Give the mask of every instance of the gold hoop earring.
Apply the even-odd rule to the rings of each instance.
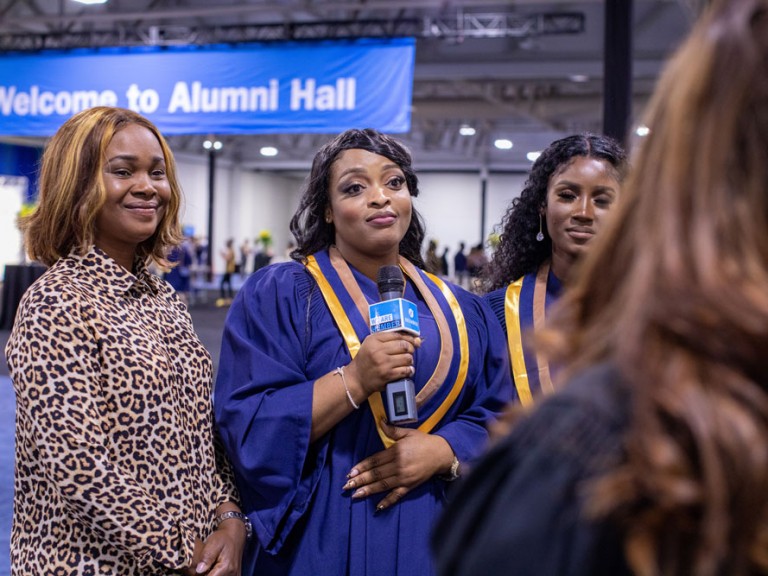
[[[542,217],[541,213],[540,215],[539,213],[539,230],[537,235],[536,236],[536,240],[540,242],[544,240],[544,239]]]

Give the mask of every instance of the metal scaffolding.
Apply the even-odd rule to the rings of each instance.
[[[450,39],[510,37],[521,38],[546,35],[584,33],[586,19],[582,13],[554,13],[518,14],[514,12],[500,13],[471,13],[459,11],[454,17],[439,17],[342,20],[231,25],[224,26],[206,25],[195,26],[167,25],[131,26],[115,21],[112,27],[106,30],[56,31],[13,33],[0,35],[0,51],[32,51],[89,47],[128,46],[163,46],[321,39],[409,37]]]

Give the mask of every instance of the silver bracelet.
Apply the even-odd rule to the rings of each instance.
[[[239,520],[244,524],[246,532],[246,541],[251,539],[253,530],[251,521],[246,515],[238,511],[231,510],[222,513],[215,517],[214,522],[217,529],[224,520],[235,518]]]
[[[345,379],[344,372],[344,367],[342,366],[335,369],[334,373],[340,376],[348,399],[354,409],[356,410],[360,408],[360,405],[355,402],[351,394]]]

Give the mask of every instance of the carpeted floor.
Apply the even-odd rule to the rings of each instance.
[[[13,496],[14,446],[15,408],[14,394],[5,359],[4,349],[9,335],[9,331],[0,331],[0,576],[9,576],[10,572],[9,544],[11,524]],[[223,325],[228,308],[215,306],[211,303],[193,306],[190,310],[196,330],[201,340],[213,357],[214,365],[214,374],[217,367]]]

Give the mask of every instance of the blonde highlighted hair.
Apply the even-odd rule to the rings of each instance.
[[[103,176],[106,149],[115,134],[127,126],[134,124],[145,127],[155,135],[163,152],[171,195],[162,219],[155,233],[137,247],[137,255],[144,259],[150,258],[162,265],[167,265],[166,254],[169,248],[180,243],[182,237],[179,220],[182,191],[177,178],[174,158],[169,146],[155,125],[141,115],[126,109],[111,107],[95,107],[80,112],[66,121],[48,143],[43,155],[39,183],[39,197],[37,209],[19,221],[25,236],[26,249],[31,260],[51,265],[74,250],[80,254],[86,253],[95,242],[95,224],[97,216],[105,202],[106,192]]]

